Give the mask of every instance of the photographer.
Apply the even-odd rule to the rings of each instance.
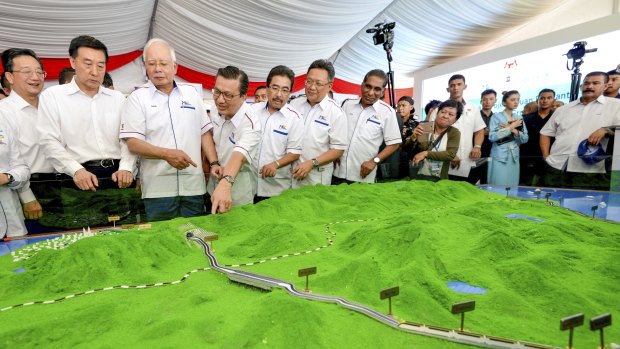
[[[417,127],[418,123],[414,118],[414,114],[415,110],[414,105],[414,100],[409,96],[404,96],[399,99],[397,106],[397,110],[398,114],[402,117],[403,124],[401,129],[403,141],[404,143],[412,134],[414,129]]]

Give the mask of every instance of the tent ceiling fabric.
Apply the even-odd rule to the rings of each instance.
[[[11,47],[25,47],[33,49],[40,57],[53,58],[67,57],[68,44],[73,37],[83,34],[95,36],[107,45],[112,56],[142,49],[147,40],[153,12],[153,36],[168,40],[176,50],[178,63],[187,68],[213,76],[219,67],[235,65],[245,70],[253,81],[264,81],[269,70],[275,65],[284,64],[292,68],[296,74],[304,74],[309,64],[317,58],[330,58],[335,61],[337,78],[359,84],[367,71],[376,68],[387,70],[386,56],[382,47],[373,45],[372,36],[364,31],[385,19],[396,22],[393,69],[396,74],[396,87],[400,81],[410,80],[414,71],[478,52],[488,43],[525,25],[536,17],[561,5],[567,0],[479,0],[466,2],[457,0],[395,0],[287,1],[159,0],[154,13],[155,0],[37,0],[19,1],[0,2],[3,20],[0,35],[0,50]]]

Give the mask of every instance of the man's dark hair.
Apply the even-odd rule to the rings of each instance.
[[[109,87],[113,86],[113,80],[111,76],[107,71],[104,75],[104,78],[102,83],[103,87],[109,88]]]
[[[607,72],[608,77],[609,76],[614,75],[620,75],[620,69],[614,69],[612,70]]]
[[[585,79],[591,76],[604,76],[604,83],[608,83],[609,79],[609,75],[607,73],[600,71],[595,71],[588,73],[584,78],[584,82],[585,80]]]
[[[289,68],[283,65],[278,65],[270,70],[266,80],[267,86],[271,86],[271,81],[274,76],[284,76],[288,78],[290,80],[291,84],[290,88],[292,92],[294,83],[295,75],[293,71]]]
[[[383,79],[383,87],[385,88],[387,85],[388,79],[387,75],[383,70],[379,69],[374,69],[370,71],[364,76],[364,78],[362,84],[364,84],[370,76],[374,76]]]
[[[319,59],[312,62],[307,71],[307,75],[312,69],[322,69],[327,71],[328,75],[328,82],[332,83],[335,77],[335,70],[333,64],[327,60],[323,59]]]
[[[554,98],[555,98],[555,94],[556,95],[554,90],[547,88],[545,88],[541,90],[540,91],[538,95],[538,98],[540,98],[541,94],[546,93],[552,93]]]
[[[502,102],[503,103],[505,103],[509,97],[515,94],[519,94],[520,93],[516,90],[511,90],[503,93]]]
[[[261,89],[265,89],[268,87],[264,85],[261,85],[257,87],[254,91],[254,95],[256,95],[257,91]]]
[[[81,35],[73,39],[72,40],[69,47],[69,54],[72,58],[76,58],[78,54],[78,49],[81,47],[86,47],[98,50],[104,51],[105,57],[105,62],[107,63],[109,57],[107,48],[102,42],[95,38],[90,36],[85,35]]]
[[[424,109],[425,110],[425,114],[428,115],[430,110],[434,108],[435,108],[442,103],[441,101],[437,100],[432,100],[427,103]]]
[[[463,104],[460,102],[453,100],[447,100],[445,101],[440,103],[438,107],[438,112],[447,107],[455,108],[457,112],[456,116],[456,120],[458,120],[461,116],[463,112]]]
[[[6,88],[10,90],[10,85],[7,78],[6,77],[6,71],[3,71],[0,77],[0,85],[3,89]],[[4,92],[3,90],[2,92]]]
[[[70,67],[66,67],[62,69],[59,74],[58,81],[60,85],[67,83],[68,73],[75,74],[75,69],[74,69]]]
[[[481,94],[481,99],[482,99],[487,95],[492,94],[496,97],[497,96],[497,92],[495,90],[491,89],[488,89],[484,90]]]
[[[11,48],[4,51],[1,56],[2,64],[3,68],[5,72],[12,72],[13,70],[14,59],[21,56],[30,56],[34,58],[38,62],[43,70],[43,64],[37,56],[34,51],[30,49],[18,48]]]
[[[460,74],[455,74],[450,77],[448,82],[449,84],[454,80],[462,79],[465,84],[465,80],[466,81],[464,76]]]
[[[228,67],[218,69],[216,77],[221,76],[226,79],[231,79],[229,80],[235,79],[240,82],[240,95],[247,95],[249,83],[248,75],[242,70],[236,67],[232,66],[226,66]]]

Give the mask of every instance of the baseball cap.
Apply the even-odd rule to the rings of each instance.
[[[587,139],[580,142],[577,150],[577,154],[579,158],[589,165],[593,165],[599,162],[604,160],[606,158],[606,154],[601,144],[596,145],[592,145],[588,143]]]

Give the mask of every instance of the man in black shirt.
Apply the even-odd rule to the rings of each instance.
[[[480,111],[481,116],[486,126],[484,130],[484,140],[480,147],[481,149],[481,156],[476,162],[476,166],[472,167],[469,177],[471,183],[475,183],[486,184],[487,182],[488,160],[490,155],[492,144],[489,140],[489,124],[493,113],[492,109],[496,102],[496,98],[497,94],[495,90],[491,89],[487,89],[481,93],[481,105],[482,107]],[[476,144],[474,147],[478,147]]]
[[[545,162],[542,157],[542,153],[539,143],[540,135],[540,131],[545,125],[553,113],[552,106],[555,99],[555,91],[545,88],[540,91],[537,99],[538,107],[537,111],[523,116],[524,122],[528,131],[529,139],[527,143],[521,145],[520,152],[520,185],[529,186],[536,186],[544,183],[543,179],[545,166]]]

